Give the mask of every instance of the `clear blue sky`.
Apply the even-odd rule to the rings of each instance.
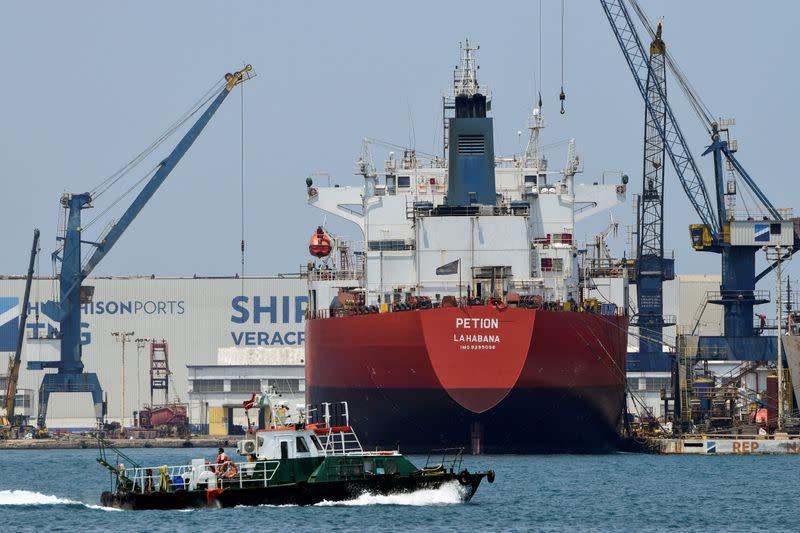
[[[517,149],[517,131],[523,129],[532,104],[539,55],[538,2],[199,2],[6,2],[0,24],[4,82],[0,88],[0,202],[0,273],[23,273],[33,227],[42,228],[42,274],[50,274],[48,255],[54,248],[60,192],[88,190],[115,171],[152,140],[221,75],[250,61],[259,75],[245,86],[246,233],[248,274],[294,271],[307,261],[307,239],[323,216],[305,204],[305,177],[313,171],[329,171],[338,184],[358,184],[353,171],[363,135],[407,144],[412,116],[418,150],[431,151],[439,134],[440,96],[451,80],[459,41],[467,37],[481,46],[479,80],[493,89],[497,153],[509,154]],[[800,13],[800,2],[697,1],[664,2],[641,0],[651,19],[665,16],[665,41],[716,116],[736,116],[740,158],[776,205],[800,207],[795,164],[798,80],[793,39]],[[231,275],[239,271],[240,212],[239,208],[240,98],[233,94],[189,153],[95,273],[99,275]],[[631,176],[631,192],[640,191],[643,105],[598,2],[567,0],[566,43],[566,116],[557,113],[560,78],[560,2],[543,0],[543,97],[547,122],[544,143],[576,136],[585,171],[581,179],[592,182],[606,169],[622,169]],[[718,257],[690,251],[686,226],[696,220],[672,170],[668,169],[666,246],[675,250],[680,273],[718,272]],[[708,140],[673,83],[671,99],[698,158]],[[607,217],[578,227],[579,237],[607,224]],[[630,205],[614,213],[625,224],[632,220]],[[622,232],[613,245],[619,254],[626,248]],[[111,192],[97,202],[98,212],[114,197]],[[549,154],[554,164],[563,163],[563,151]],[[712,176],[709,160],[699,161],[706,176]],[[384,154],[376,151],[379,166]]]

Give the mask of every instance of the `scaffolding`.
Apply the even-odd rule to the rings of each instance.
[[[171,374],[169,369],[168,354],[168,344],[165,340],[157,341],[153,340],[150,344],[150,406],[156,405],[154,399],[155,391],[160,390],[164,390],[164,397],[163,404],[169,404],[169,378]]]

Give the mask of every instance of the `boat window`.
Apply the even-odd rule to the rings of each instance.
[[[374,464],[372,460],[371,459],[367,459],[365,460],[364,461],[364,469],[365,473],[372,474],[374,474]]]
[[[398,188],[409,188],[411,184],[411,180],[410,176],[398,176],[397,180],[397,184]]]
[[[348,462],[341,465],[341,471],[345,476],[352,477],[360,477],[364,475],[362,464],[358,462]]]
[[[397,465],[395,461],[393,460],[387,460],[386,463],[386,473],[389,474],[393,474],[397,473]]]
[[[322,451],[323,448],[316,435],[311,435],[310,437],[312,442],[317,449],[317,450]]]
[[[301,436],[297,436],[296,439],[296,449],[298,453],[308,453],[309,449],[306,443],[304,438]]]
[[[281,459],[287,459],[289,458],[289,454],[288,447],[289,443],[286,441],[281,441],[280,446],[281,455]]]
[[[376,463],[376,474],[377,474],[381,475],[385,473],[384,465],[384,461],[382,460],[377,460]]]

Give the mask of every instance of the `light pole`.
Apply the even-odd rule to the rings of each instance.
[[[134,334],[134,332],[112,332],[111,335],[115,337],[117,341],[122,343],[122,356],[121,379],[121,401],[120,422],[122,431],[124,432],[125,424],[125,346],[126,344]]]
[[[136,387],[137,395],[136,394],[137,401],[137,410],[140,410],[142,406],[140,399],[141,379],[141,371],[140,367],[141,357],[141,351],[151,339],[138,338],[133,342],[136,342],[137,352],[137,389]]]
[[[783,320],[782,297],[782,265],[784,248],[791,253],[791,247],[785,247],[778,244],[773,247],[763,247],[768,259],[774,258],[776,269],[776,286],[777,293],[776,297],[777,313],[777,387],[778,391],[777,406],[778,410],[777,429],[781,431],[784,429],[784,403],[783,354]],[[774,250],[774,256],[771,258],[770,252]]]

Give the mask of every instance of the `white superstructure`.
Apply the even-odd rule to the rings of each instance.
[[[351,256],[352,243],[347,243],[344,251],[334,242],[334,253],[311,268],[311,306],[315,311],[326,308],[342,288],[362,295],[366,307],[423,297],[435,302],[447,296],[478,298],[503,297],[510,293],[540,297],[543,302],[579,301],[579,257],[574,223],[626,201],[626,184],[582,184],[574,182],[582,167],[576,154],[574,140],[570,141],[566,164],[560,169],[550,169],[540,147],[540,134],[545,125],[539,106],[533,109],[528,125],[529,139],[525,152],[508,157],[493,157],[490,119],[483,114],[448,118],[448,113],[457,107],[456,99],[480,97],[485,107],[489,98],[477,82],[474,48],[461,48],[461,63],[455,72],[452,95],[444,100],[445,130],[451,130],[457,122],[486,121],[486,137],[472,133],[454,136],[444,157],[423,158],[409,148],[398,158],[391,152],[380,176],[371,160],[369,139],[365,139],[357,173],[363,177],[363,186],[308,187],[308,204],[358,225],[362,239]],[[448,202],[453,172],[450,168],[454,149],[456,158],[477,159],[483,154],[494,159],[494,196],[490,202],[476,200],[471,191],[467,205]],[[450,274],[437,275],[436,269],[456,261],[459,267]]]

